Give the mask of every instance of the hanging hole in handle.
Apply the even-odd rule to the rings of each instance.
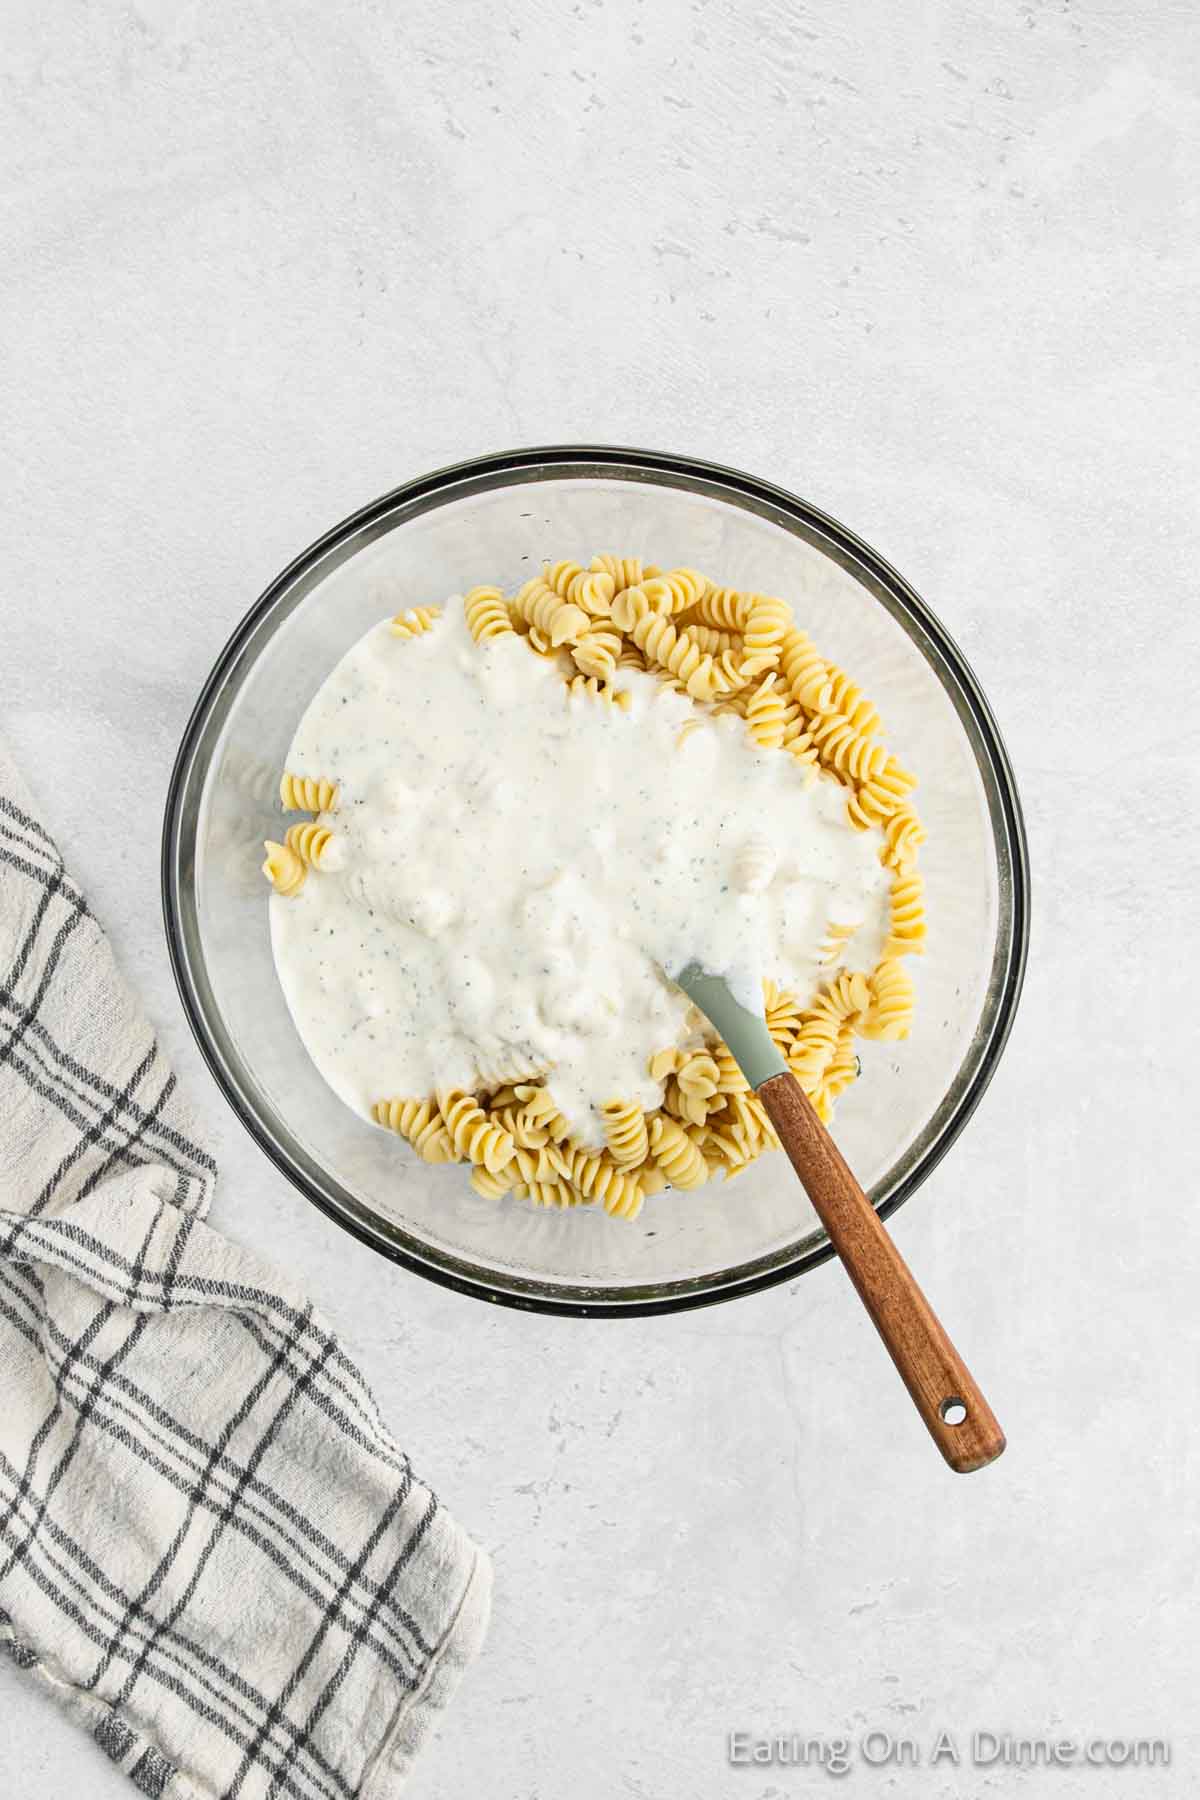
[[[959,1396],[950,1396],[941,1403],[939,1409],[940,1416],[945,1423],[951,1426],[961,1425],[966,1419],[968,1410],[964,1401]]]

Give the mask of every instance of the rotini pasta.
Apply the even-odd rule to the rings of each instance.
[[[477,586],[469,590],[465,597],[465,613],[468,627],[475,641],[480,643],[513,633],[514,628],[509,610],[499,587]]]
[[[319,869],[330,859],[330,847],[334,838],[332,830],[316,821],[309,821],[292,825],[285,834],[285,843],[308,867]]]
[[[746,705],[745,718],[749,734],[760,749],[782,748],[789,729],[798,719],[798,707],[789,703],[776,675],[768,674],[754,691]]]
[[[877,710],[861,691],[840,668],[829,665],[829,703],[820,710],[839,713],[861,737],[870,737],[880,730],[881,722]]]
[[[827,884],[811,927],[811,960],[785,963],[808,972],[798,991],[764,982],[763,1009],[770,1036],[824,1120],[861,1070],[856,1040],[903,1040],[911,1030],[915,991],[903,959],[926,948],[924,885],[916,863],[927,834],[913,802],[916,779],[887,749],[878,710],[843,669],[823,657],[780,597],[750,589],[721,588],[687,565],[662,569],[639,558],[603,553],[583,562],[553,560],[510,595],[498,586],[475,585],[462,602],[469,637],[479,646],[514,637],[546,661],[538,680],[560,677],[568,705],[608,707],[638,717],[648,689],[639,679],[618,687],[619,674],[653,675],[666,691],[657,701],[690,771],[705,771],[733,735],[765,753],[783,752],[807,774],[794,789],[841,795],[848,824],[877,835],[878,853],[855,851],[875,911],[853,913],[857,892]],[[669,1187],[693,1190],[714,1174],[733,1179],[778,1141],[762,1106],[730,1051],[694,1011],[681,1016],[679,1040],[650,1056],[641,1086],[633,1073],[602,1106],[594,1095],[589,1130],[554,1095],[554,1058],[536,1038],[516,1057],[499,1035],[483,1034],[474,1051],[477,1091],[441,1086],[434,1095],[375,1100],[371,1116],[430,1163],[465,1162],[480,1200],[518,1199],[541,1209],[599,1208],[617,1219],[636,1220],[647,1197]],[[343,860],[351,858],[361,797],[335,746],[298,742],[291,753],[297,762],[336,767],[344,782],[285,771],[278,786],[283,809],[310,815],[286,828],[283,843],[267,842],[263,869],[276,895],[308,906],[319,891],[336,891]],[[727,845],[721,877],[737,898],[738,919],[770,919],[798,859],[763,807]],[[403,913],[377,897],[363,869],[347,866],[343,885],[361,901],[419,931],[439,929],[439,897]],[[486,754],[471,762],[468,781],[478,809],[510,775]],[[397,611],[388,628],[400,641],[425,635],[444,611],[436,605]],[[400,765],[387,775],[386,804],[398,813],[409,804],[418,781]],[[556,725],[557,738],[590,729],[580,718]],[[751,757],[748,767],[784,773],[787,766]],[[654,848],[674,879],[668,846],[656,838]],[[874,969],[854,967],[882,944]],[[609,841],[601,828],[594,837],[599,858]],[[488,672],[506,669],[503,651]],[[344,804],[336,832],[328,820]],[[277,917],[303,921],[303,910]]]
[[[562,1174],[585,1200],[598,1200],[607,1214],[631,1220],[640,1213],[644,1192],[635,1177],[619,1169],[607,1153],[595,1153],[575,1145],[562,1155]]]
[[[602,1108],[607,1149],[612,1160],[618,1167],[635,1167],[645,1162],[649,1153],[649,1146],[645,1115],[640,1106],[619,1100],[612,1100]]]
[[[743,635],[743,644],[746,657],[752,661],[775,664],[779,662],[784,638],[791,623],[791,612],[785,601],[768,596],[755,596],[749,610]]]
[[[871,977],[871,1004],[859,1027],[862,1036],[880,1039],[898,1039],[908,1036],[913,1010],[914,986],[901,960],[891,959],[880,963]]]
[[[490,1121],[471,1094],[458,1090],[444,1090],[438,1093],[437,1103],[449,1140],[460,1159],[480,1164],[492,1174],[500,1173],[515,1157],[516,1147],[509,1133]]]
[[[481,1166],[474,1166],[469,1179],[470,1185],[477,1194],[490,1199],[498,1199],[514,1187],[517,1178],[510,1167],[496,1174]]]
[[[515,1090],[516,1097],[523,1105],[523,1118],[533,1125],[545,1127],[550,1139],[560,1143],[569,1136],[569,1126],[565,1118],[558,1109],[548,1089],[542,1085],[518,1084]]]
[[[778,988],[774,982],[767,980],[764,984],[764,1007],[767,1026],[774,1042],[782,1054],[786,1055],[790,1048],[795,1034],[800,1029],[801,1017],[800,1005],[796,995]]]
[[[887,756],[879,767],[851,794],[847,804],[847,814],[851,823],[860,829],[882,825],[904,806],[907,798],[916,785],[916,777],[896,763],[893,757]]]
[[[742,634],[745,630],[756,595],[750,593],[709,586],[690,609],[692,617],[700,624]]]
[[[806,634],[792,626],[785,632],[780,644],[780,667],[782,675],[794,700],[809,713],[823,713],[835,710],[833,689],[829,669]]]
[[[671,570],[667,574],[645,578],[641,585],[653,610],[665,613],[679,613],[697,603],[703,594],[707,585],[705,578],[693,569],[682,567]]]
[[[711,655],[715,660],[726,655],[732,659],[731,666],[740,669],[743,656],[743,641],[740,634],[705,625],[699,622],[681,622],[691,642],[704,654]]]
[[[923,894],[924,884],[921,876],[913,872],[900,875],[892,885],[889,934],[884,946],[882,958],[886,961],[901,955],[922,953],[925,945],[926,931]]]
[[[390,628],[393,635],[402,639],[409,639],[417,637],[427,632],[441,615],[442,610],[441,606],[422,606],[399,612],[392,618]]]
[[[854,1021],[847,1021],[839,1032],[834,1054],[827,1065],[820,1091],[826,1104],[830,1108],[843,1091],[857,1078],[860,1068],[860,1060],[854,1049],[854,1040],[856,1028]]]
[[[373,1110],[376,1122],[407,1139],[419,1156],[431,1163],[444,1163],[454,1159],[454,1146],[435,1104],[427,1100],[404,1099],[378,1101]]]
[[[719,1088],[720,1072],[712,1055],[705,1050],[692,1052],[678,1062],[674,1078],[677,1085],[679,1116],[696,1125],[703,1125],[713,1105]]]
[[[849,720],[836,713],[831,713],[811,722],[807,730],[824,765],[856,783],[865,785],[883,773],[887,754],[881,744],[859,734]]]
[[[576,644],[589,628],[589,615],[578,605],[566,600],[542,578],[534,578],[519,589],[511,604],[511,612],[541,633],[552,647]]]
[[[675,738],[676,748],[682,748],[699,733],[705,732],[708,728],[707,721],[701,717],[692,717],[685,720],[680,726]]]
[[[760,894],[769,887],[778,867],[779,857],[775,846],[765,833],[757,832],[747,839],[738,852],[733,868],[733,880],[743,893]]]
[[[786,729],[782,747],[800,766],[811,773],[819,767],[819,752],[811,734],[801,726]]]
[[[599,554],[591,559],[590,570],[595,573],[605,573],[613,579],[615,593],[627,588],[640,585],[646,575],[658,574],[658,570],[645,567],[641,558]]]
[[[908,873],[914,868],[919,847],[926,839],[926,832],[918,817],[910,807],[901,805],[887,820],[883,827],[884,847],[880,853],[880,862],[900,873]]]
[[[747,1091],[749,1086],[748,1081],[732,1053],[722,1041],[718,1040],[712,1051],[713,1058],[718,1070],[718,1092],[724,1094],[738,1093]]]
[[[580,565],[567,561],[545,564],[543,574],[545,582],[563,599],[579,607],[591,617],[605,617],[610,614],[615,590],[614,576],[606,570],[584,570]]]
[[[280,779],[280,798],[283,809],[287,811],[304,811],[316,813],[336,811],[338,803],[338,785],[323,778],[304,777],[285,772]]]
[[[810,1006],[802,1012],[787,1057],[789,1067],[814,1104],[824,1085],[844,1027],[858,1026],[872,1004],[872,994],[867,979],[860,973],[843,972],[825,987]]]
[[[264,843],[267,854],[262,867],[275,892],[284,897],[293,897],[299,892],[306,878],[308,870],[305,861],[291,845],[268,840]]]
[[[703,655],[687,635],[686,630],[679,632],[663,614],[649,613],[635,622],[632,633],[634,640],[647,659],[658,664],[678,679],[692,699],[713,699],[716,689],[711,656]]]
[[[615,689],[595,676],[579,674],[569,681],[566,689],[568,698],[572,700],[584,697],[627,711],[631,704],[631,697],[627,689]]]
[[[665,1115],[659,1114],[650,1122],[649,1139],[651,1155],[670,1184],[683,1189],[698,1187],[707,1179],[708,1170],[703,1156],[696,1148],[678,1123]]]
[[[837,964],[843,955],[849,942],[858,929],[857,923],[840,923],[830,920],[819,953],[819,959],[822,965],[830,966]]]
[[[573,661],[583,675],[603,680],[609,680],[614,673],[622,646],[622,635],[617,631],[599,624],[584,633],[572,652]]]
[[[635,583],[617,592],[613,600],[610,615],[613,624],[623,633],[630,633],[636,621],[655,610],[642,584]]]
[[[516,1184],[522,1198],[528,1198],[536,1207],[564,1209],[590,1203],[590,1198],[582,1195],[568,1182],[559,1179]]]

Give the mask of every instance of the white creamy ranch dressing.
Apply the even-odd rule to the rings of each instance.
[[[760,1009],[763,977],[810,997],[822,976],[817,956],[828,922],[859,923],[848,966],[870,969],[878,958],[887,919],[888,877],[878,860],[878,837],[849,827],[841,785],[808,776],[788,754],[756,749],[739,717],[712,718],[678,745],[680,724],[700,710],[650,676],[621,669],[616,682],[634,695],[628,714],[584,695],[568,698],[560,672],[514,635],[476,646],[456,596],[427,635],[400,640],[383,621],[349,651],[314,696],[292,741],[288,770],[339,783],[333,854],[294,897],[270,898],[274,960],[296,1027],[319,1070],[341,1098],[365,1117],[378,1098],[424,1097],[447,1085],[471,1090],[542,1070],[577,1139],[593,1146],[604,1141],[597,1109],[615,1096],[657,1107],[663,1090],[646,1072],[650,1054],[687,1036],[697,1015],[661,973],[695,960],[728,978],[745,1005]]]

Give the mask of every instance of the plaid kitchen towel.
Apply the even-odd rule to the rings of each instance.
[[[204,1223],[215,1175],[149,1027],[118,975],[106,940],[0,744],[0,1642],[17,1666],[40,1678],[144,1794],[172,1799],[384,1800],[398,1791],[418,1744],[480,1643],[486,1624],[491,1569],[394,1443],[358,1370],[302,1293]],[[24,1789],[9,1767],[5,1791]]]

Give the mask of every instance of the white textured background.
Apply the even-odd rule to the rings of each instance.
[[[494,1550],[499,1584],[490,1644],[411,1785],[412,1800],[679,1800],[823,1793],[828,1777],[726,1767],[727,1729],[961,1731],[1170,1736],[1168,1772],[854,1771],[840,1786],[856,1796],[1193,1795],[1197,1792],[1197,1286],[1200,1228],[1187,1106],[1195,1104],[1197,523],[1198,32],[1184,0],[816,0],[615,0],[300,4],[7,0],[0,26],[0,494],[0,658],[7,727],[202,1110],[224,1171],[215,1218],[259,1246],[283,1247],[362,1359],[399,1431],[453,1509]],[[958,636],[993,699],[1023,786],[1036,880],[1034,957],[1007,1059],[972,1128],[895,1228],[1009,1428],[1004,1461],[965,1482],[943,1472],[837,1269],[706,1314],[605,1326],[497,1313],[400,1275],[310,1211],[250,1145],[205,1074],[174,999],[158,916],[158,833],[169,759],[215,652],[259,588],[320,529],[410,474],[483,449],[579,438],[682,449],[761,472],[841,516],[906,572]],[[0,1671],[0,1764],[14,1796],[119,1795],[124,1782],[12,1672]]]

